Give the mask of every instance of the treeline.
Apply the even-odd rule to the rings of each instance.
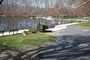
[[[90,16],[90,2],[89,2],[86,1],[90,1],[88,0],[1,0],[0,3],[0,15],[5,16],[51,16],[66,17],[85,17]],[[78,8],[75,7],[81,6],[79,5],[82,5],[82,6]],[[86,2],[87,3],[83,5],[82,4]]]
[[[3,2],[0,6],[0,15],[5,16],[46,16],[50,15],[55,16],[69,16],[73,15],[69,13],[73,12],[69,9],[71,7],[67,7],[73,4],[73,1],[71,0],[72,1],[66,0],[68,1],[64,0],[3,0]]]
[[[0,4],[0,15],[7,16],[24,16],[22,15],[27,16],[33,16],[37,15],[41,16],[44,15],[48,15],[48,11],[51,6],[56,2],[52,0],[4,0],[2,4],[1,6]]]

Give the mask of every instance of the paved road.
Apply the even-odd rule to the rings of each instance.
[[[48,33],[54,35],[58,37],[58,39],[57,43],[51,46],[49,46],[44,49],[40,52],[39,56],[41,60],[90,60],[90,28],[80,27],[68,27],[68,28],[64,30],[58,31],[52,33]]]

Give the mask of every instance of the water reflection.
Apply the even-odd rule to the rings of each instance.
[[[36,25],[40,23],[39,22],[42,24],[45,24],[49,26],[50,28],[51,25],[55,26],[57,24],[61,24],[61,22],[60,21],[56,22],[58,21],[47,20],[43,19],[39,19],[28,17],[0,17],[0,32],[2,30],[7,31],[13,29],[20,29],[18,30],[25,29],[36,28]],[[63,24],[64,24],[69,22],[63,22]]]

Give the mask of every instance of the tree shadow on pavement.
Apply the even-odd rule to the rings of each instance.
[[[22,52],[19,50],[14,50],[16,49],[12,50],[6,50],[6,49],[0,52],[0,60],[40,60],[44,59],[53,60],[89,60],[90,58],[90,36],[82,36],[76,35],[78,36],[63,36],[59,37],[59,39],[56,44],[50,46],[44,47],[46,48],[41,47],[36,49],[30,50],[29,50]]]
[[[43,59],[44,60],[44,59],[53,60],[89,60],[90,58],[90,36],[84,36],[75,35],[71,36],[63,36],[59,37],[59,39],[57,43],[57,44],[47,47],[41,51],[39,55],[37,56],[39,56],[41,60]]]

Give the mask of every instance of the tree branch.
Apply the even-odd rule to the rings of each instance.
[[[2,4],[3,0],[0,0],[0,6]]]

